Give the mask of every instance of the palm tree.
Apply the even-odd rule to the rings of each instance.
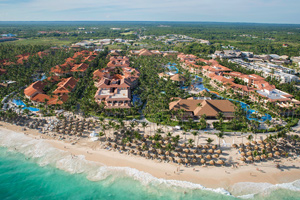
[[[102,144],[101,137],[106,136],[104,132],[99,132],[99,139]]]
[[[217,138],[218,136],[219,142],[219,148],[220,146],[220,141],[223,137],[224,139],[224,133],[222,129],[221,132],[217,133],[216,134]]]
[[[189,145],[193,146],[194,139],[193,141],[193,139],[189,139],[188,141]]]
[[[145,133],[145,129],[148,125],[148,123],[147,122],[143,122],[141,123],[144,130],[144,134]]]
[[[196,141],[196,137],[198,134],[198,132],[197,131],[193,131],[192,134],[194,137],[194,141]],[[198,142],[197,140],[197,144],[198,146]]]
[[[214,140],[210,138],[209,138],[205,140],[207,141],[206,142],[209,144],[211,144]]]
[[[219,112],[217,116],[217,118],[219,121],[219,125],[222,130],[222,126],[224,118],[224,114],[221,112]]]

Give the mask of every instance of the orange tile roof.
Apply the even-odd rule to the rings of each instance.
[[[54,92],[53,90],[53,94],[64,93],[68,93],[72,91],[75,87],[78,81],[78,80],[74,79],[76,78],[71,77],[69,78],[63,79],[59,84],[58,82],[58,87]]]
[[[45,87],[46,83],[41,81],[37,81],[33,83],[24,90],[24,93],[25,95],[30,97],[36,93],[43,93],[43,88]]]
[[[71,72],[77,72],[75,71],[80,72],[85,72],[89,67],[89,65],[85,63],[80,63],[82,64],[75,64],[73,68],[72,67]]]

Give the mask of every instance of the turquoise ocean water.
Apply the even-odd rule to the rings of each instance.
[[[16,133],[11,131],[5,131],[0,129],[0,200],[13,199],[101,199],[114,199],[118,200],[129,199],[139,200],[144,199],[191,199],[210,199],[217,200],[243,199],[247,198],[254,199],[269,199],[275,200],[287,199],[291,200],[296,199],[300,199],[300,181],[277,185],[265,184],[245,183],[237,184],[233,189],[235,194],[231,194],[223,189],[213,189],[205,188],[200,185],[178,181],[169,181],[155,178],[148,174],[129,168],[121,168],[101,166],[86,160],[82,157],[73,158],[66,152],[55,149],[41,140],[34,140],[20,133]]]

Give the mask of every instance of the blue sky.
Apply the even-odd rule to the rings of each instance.
[[[300,24],[300,0],[124,0],[46,0],[0,0],[0,21],[93,21],[204,21],[227,22],[246,22],[269,23],[285,23]]]

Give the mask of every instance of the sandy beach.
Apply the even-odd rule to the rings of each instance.
[[[0,122],[0,129],[7,129],[25,134],[33,138],[45,141],[58,149],[69,152],[74,155],[84,155],[87,160],[96,162],[100,164],[108,166],[127,167],[134,168],[140,171],[146,172],[156,177],[171,180],[175,180],[188,181],[194,183],[200,184],[206,187],[213,188],[223,188],[229,191],[231,191],[232,186],[237,183],[244,182],[266,183],[277,184],[291,182],[300,179],[300,166],[299,157],[295,159],[289,158],[283,158],[280,163],[280,169],[276,168],[276,164],[272,160],[270,161],[250,164],[240,163],[238,167],[210,166],[196,166],[187,167],[169,162],[160,162],[156,160],[146,159],[147,158],[131,155],[127,155],[126,153],[120,154],[119,152],[112,150],[101,149],[100,141],[91,142],[90,138],[81,138],[76,143],[68,141],[59,141],[37,131],[32,129],[22,130],[22,127],[17,126],[3,122]],[[235,149],[226,151],[229,157],[234,157],[236,153]]]

